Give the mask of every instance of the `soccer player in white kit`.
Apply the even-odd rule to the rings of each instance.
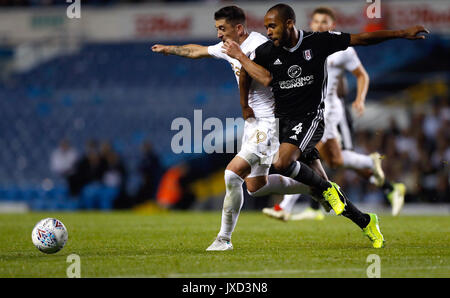
[[[353,47],[348,48],[330,55],[327,60],[327,70],[328,74],[327,93],[325,100],[325,128],[323,136],[317,147],[323,160],[332,168],[344,167],[352,169],[378,187],[382,188],[392,206],[392,212],[394,216],[399,214],[404,202],[405,186],[401,183],[391,183],[385,179],[381,164],[381,155],[376,152],[369,155],[360,154],[348,148],[341,148],[340,143],[341,137],[350,137],[347,135],[341,136],[338,130],[339,125],[345,124],[345,107],[338,91],[338,87],[346,72],[350,72],[357,78],[357,95],[352,107],[360,117],[364,112],[364,105],[369,83],[369,78]],[[301,195],[297,194],[285,195],[282,202],[273,208],[264,208],[262,212],[271,217],[284,220],[295,220],[312,219],[321,220],[325,217],[316,201],[311,201],[311,207],[298,214],[291,214],[294,204]],[[334,31],[336,18],[334,13],[329,7],[319,7],[313,11],[310,25],[311,31]]]
[[[226,189],[226,193],[223,206],[221,228],[216,239],[206,250],[211,251],[220,251],[233,249],[231,242],[231,235],[235,227],[243,202],[243,192],[242,185],[245,180],[249,192],[262,194],[284,194],[307,193],[310,189],[305,185],[293,179],[276,174],[269,175],[269,169],[275,154],[278,150],[279,144],[276,120],[274,114],[274,99],[270,88],[266,87],[253,80],[247,88],[248,94],[247,101],[241,97],[241,105],[245,124],[241,150],[228,165],[224,174]],[[205,46],[191,44],[180,46],[170,46],[157,44],[151,47],[153,52],[175,55],[193,59],[211,57],[225,60],[229,62],[239,85],[239,78],[241,66],[239,61],[230,57],[224,53],[222,47],[225,40],[230,39],[238,43],[245,54],[251,55],[257,47],[266,42],[267,38],[261,34],[256,32],[247,33],[244,11],[236,6],[229,6],[218,10],[215,14],[216,27],[218,36],[222,41],[215,45]]]

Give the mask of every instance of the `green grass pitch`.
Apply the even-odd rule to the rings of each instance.
[[[206,248],[214,239],[219,229],[221,213],[217,212],[170,212],[148,215],[125,212],[100,213],[96,212],[70,213],[37,213],[0,215],[0,277],[65,277],[67,267],[71,264],[66,261],[68,255],[77,254],[81,258],[81,277],[278,277],[367,277],[366,272],[368,266],[367,257],[371,254],[379,255],[381,262],[381,277],[450,277],[450,216],[401,216],[396,218],[386,215],[380,215],[381,229],[387,242],[384,249],[372,249],[369,241],[355,225],[343,217],[329,216],[323,221],[281,222],[265,217],[259,212],[243,212],[240,216],[233,238],[234,250],[225,252],[205,252]],[[31,243],[31,231],[36,222],[44,217],[56,217],[65,224],[69,232],[69,239],[63,250],[53,255],[47,255],[38,251]]]

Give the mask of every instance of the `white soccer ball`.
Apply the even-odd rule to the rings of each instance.
[[[45,218],[38,222],[33,229],[32,234],[32,241],[35,246],[42,252],[49,254],[55,253],[61,250],[64,246],[68,238],[68,233],[66,228],[62,222],[54,218]]]

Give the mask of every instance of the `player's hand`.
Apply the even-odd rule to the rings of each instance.
[[[248,106],[242,108],[242,112],[244,120],[246,120],[250,118],[255,118],[254,112],[253,109]]]
[[[428,34],[430,33],[428,29],[427,30],[424,26],[418,25],[411,27],[404,30],[404,38],[412,40],[420,39],[424,39],[427,38],[423,35],[419,35],[420,33],[424,33]]]
[[[364,101],[359,100],[355,100],[352,104],[352,107],[359,117],[361,117],[364,113],[365,109],[365,105]]]
[[[244,54],[243,53],[238,43],[235,42],[229,39],[227,39],[222,46],[223,50],[222,52],[233,58],[238,59],[240,55]]]
[[[165,55],[168,55],[168,51],[167,53],[168,47],[164,45],[157,44],[152,46],[152,51],[154,52],[161,53]]]

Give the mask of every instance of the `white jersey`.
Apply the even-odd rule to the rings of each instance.
[[[346,70],[347,71],[351,72],[361,65],[361,63],[353,47],[348,47],[347,49],[342,51],[336,52],[327,58],[327,70],[328,74],[327,91],[327,99],[332,97],[329,95],[337,96],[337,91],[339,79],[344,76]]]
[[[253,110],[256,118],[269,117],[274,117],[274,98],[270,87],[266,87],[254,80],[252,81],[249,92],[248,104]],[[238,84],[239,86],[239,76],[241,67],[241,63],[236,59],[232,58],[224,53],[222,51],[223,42],[218,43],[218,44],[208,47],[208,53],[214,57],[227,60],[230,64],[235,75]],[[240,47],[243,53],[249,56],[254,53],[255,49],[268,40],[266,37],[259,33],[255,32],[251,32],[241,45]]]
[[[338,125],[346,114],[341,99],[339,99],[337,92],[339,81],[345,74],[346,71],[353,71],[362,64],[361,63],[355,51],[352,47],[349,47],[345,50],[336,52],[327,58],[327,70],[328,74],[327,89],[327,93],[325,101],[325,130],[321,140],[324,144],[329,139],[337,139],[339,136]]]

